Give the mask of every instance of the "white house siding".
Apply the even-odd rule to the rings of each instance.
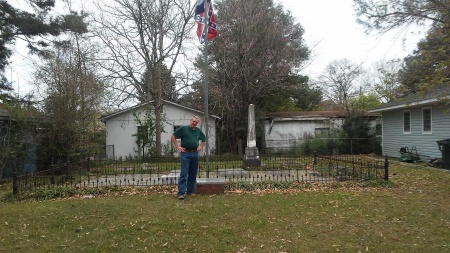
[[[421,106],[423,107],[405,108],[393,111],[386,111],[382,113],[383,127],[383,140],[382,144],[383,148],[383,154],[393,157],[400,157],[399,149],[405,146],[409,148],[416,147],[418,154],[426,155],[421,158],[427,161],[428,156],[432,158],[441,157],[441,152],[437,144],[438,140],[446,139],[450,138],[450,112],[446,109],[436,106]],[[431,133],[423,133],[422,126],[422,108],[431,108],[432,112],[432,129]],[[407,110],[411,112],[411,129],[410,133],[403,133],[403,112]]]
[[[197,126],[206,134],[206,122],[204,116],[190,109],[186,108],[182,108],[169,104],[165,104],[163,108],[167,123],[163,129],[168,133],[163,133],[160,141],[164,144],[170,143],[170,138],[173,133],[174,126],[188,125],[190,120],[194,114],[200,117],[200,122]],[[216,137],[215,118],[210,117],[208,124],[208,139],[209,153],[212,154],[216,147],[215,144]],[[203,149],[201,155],[205,154],[207,150]]]
[[[133,114],[134,111],[140,111],[141,120],[145,118],[144,107],[140,106],[132,110],[128,110],[113,116],[109,117],[105,120],[107,134],[106,141],[106,145],[114,145],[114,159],[129,157],[135,157],[139,155],[138,147],[136,143],[136,137],[132,135],[137,132],[137,126]],[[163,103],[163,114],[165,118],[163,129],[164,130],[161,134],[161,143],[174,149],[170,141],[174,126],[187,125],[193,114],[199,116],[201,120],[198,126],[206,135],[206,124],[200,112],[184,107],[168,103]],[[215,141],[216,137],[215,124],[215,119],[210,116],[208,128],[209,129],[208,137],[209,141],[208,142],[210,152],[215,149]],[[204,148],[202,154],[206,153]],[[108,154],[110,159],[112,154]]]
[[[274,122],[268,121],[265,122],[265,137],[266,147],[271,148],[284,148],[291,147],[294,143],[304,139],[309,135],[314,136],[316,128],[328,128],[331,130],[341,127],[343,122],[342,118],[327,119],[323,118],[317,119],[288,119],[274,119]]]
[[[136,133],[136,125],[134,119],[134,117],[131,113],[127,112],[115,116],[110,118],[106,121],[106,129],[107,133],[106,138],[106,145],[113,145],[114,147],[114,157],[110,157],[113,155],[112,153],[108,153],[108,158],[117,158],[134,157],[136,154],[134,150],[138,148],[136,147],[135,137],[131,135]]]

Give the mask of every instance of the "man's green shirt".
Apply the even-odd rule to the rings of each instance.
[[[194,150],[195,148],[196,150],[199,145],[199,141],[203,141],[202,142],[206,141],[206,137],[202,131],[198,128],[197,127],[193,130],[188,126],[180,126],[173,134],[176,139],[181,139],[181,147],[188,149]]]

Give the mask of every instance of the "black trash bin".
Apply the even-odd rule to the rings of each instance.
[[[445,140],[441,140],[437,141],[439,148],[442,154],[442,158],[445,170],[446,169],[450,169],[450,139],[443,139]]]

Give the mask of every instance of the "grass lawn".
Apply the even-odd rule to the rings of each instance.
[[[450,173],[447,171],[396,163],[390,165],[390,179],[392,187],[321,187],[299,190],[244,192],[228,192],[222,195],[200,195],[187,198],[183,201],[178,200],[173,193],[133,194],[119,194],[90,198],[85,197],[37,202],[13,202],[0,203],[0,252],[338,252],[450,252]],[[10,186],[2,185],[0,191],[10,191]]]

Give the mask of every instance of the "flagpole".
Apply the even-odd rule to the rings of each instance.
[[[205,118],[206,122],[205,126],[206,136],[206,162],[206,178],[209,178],[209,129],[208,124],[209,126],[208,102],[209,104],[208,97],[208,46],[207,48],[208,40],[208,29],[209,11],[208,0],[204,0],[204,8],[205,12],[204,17],[204,30],[201,36],[205,35],[204,42],[204,60],[205,64],[204,75],[204,88],[205,92],[204,96]]]

